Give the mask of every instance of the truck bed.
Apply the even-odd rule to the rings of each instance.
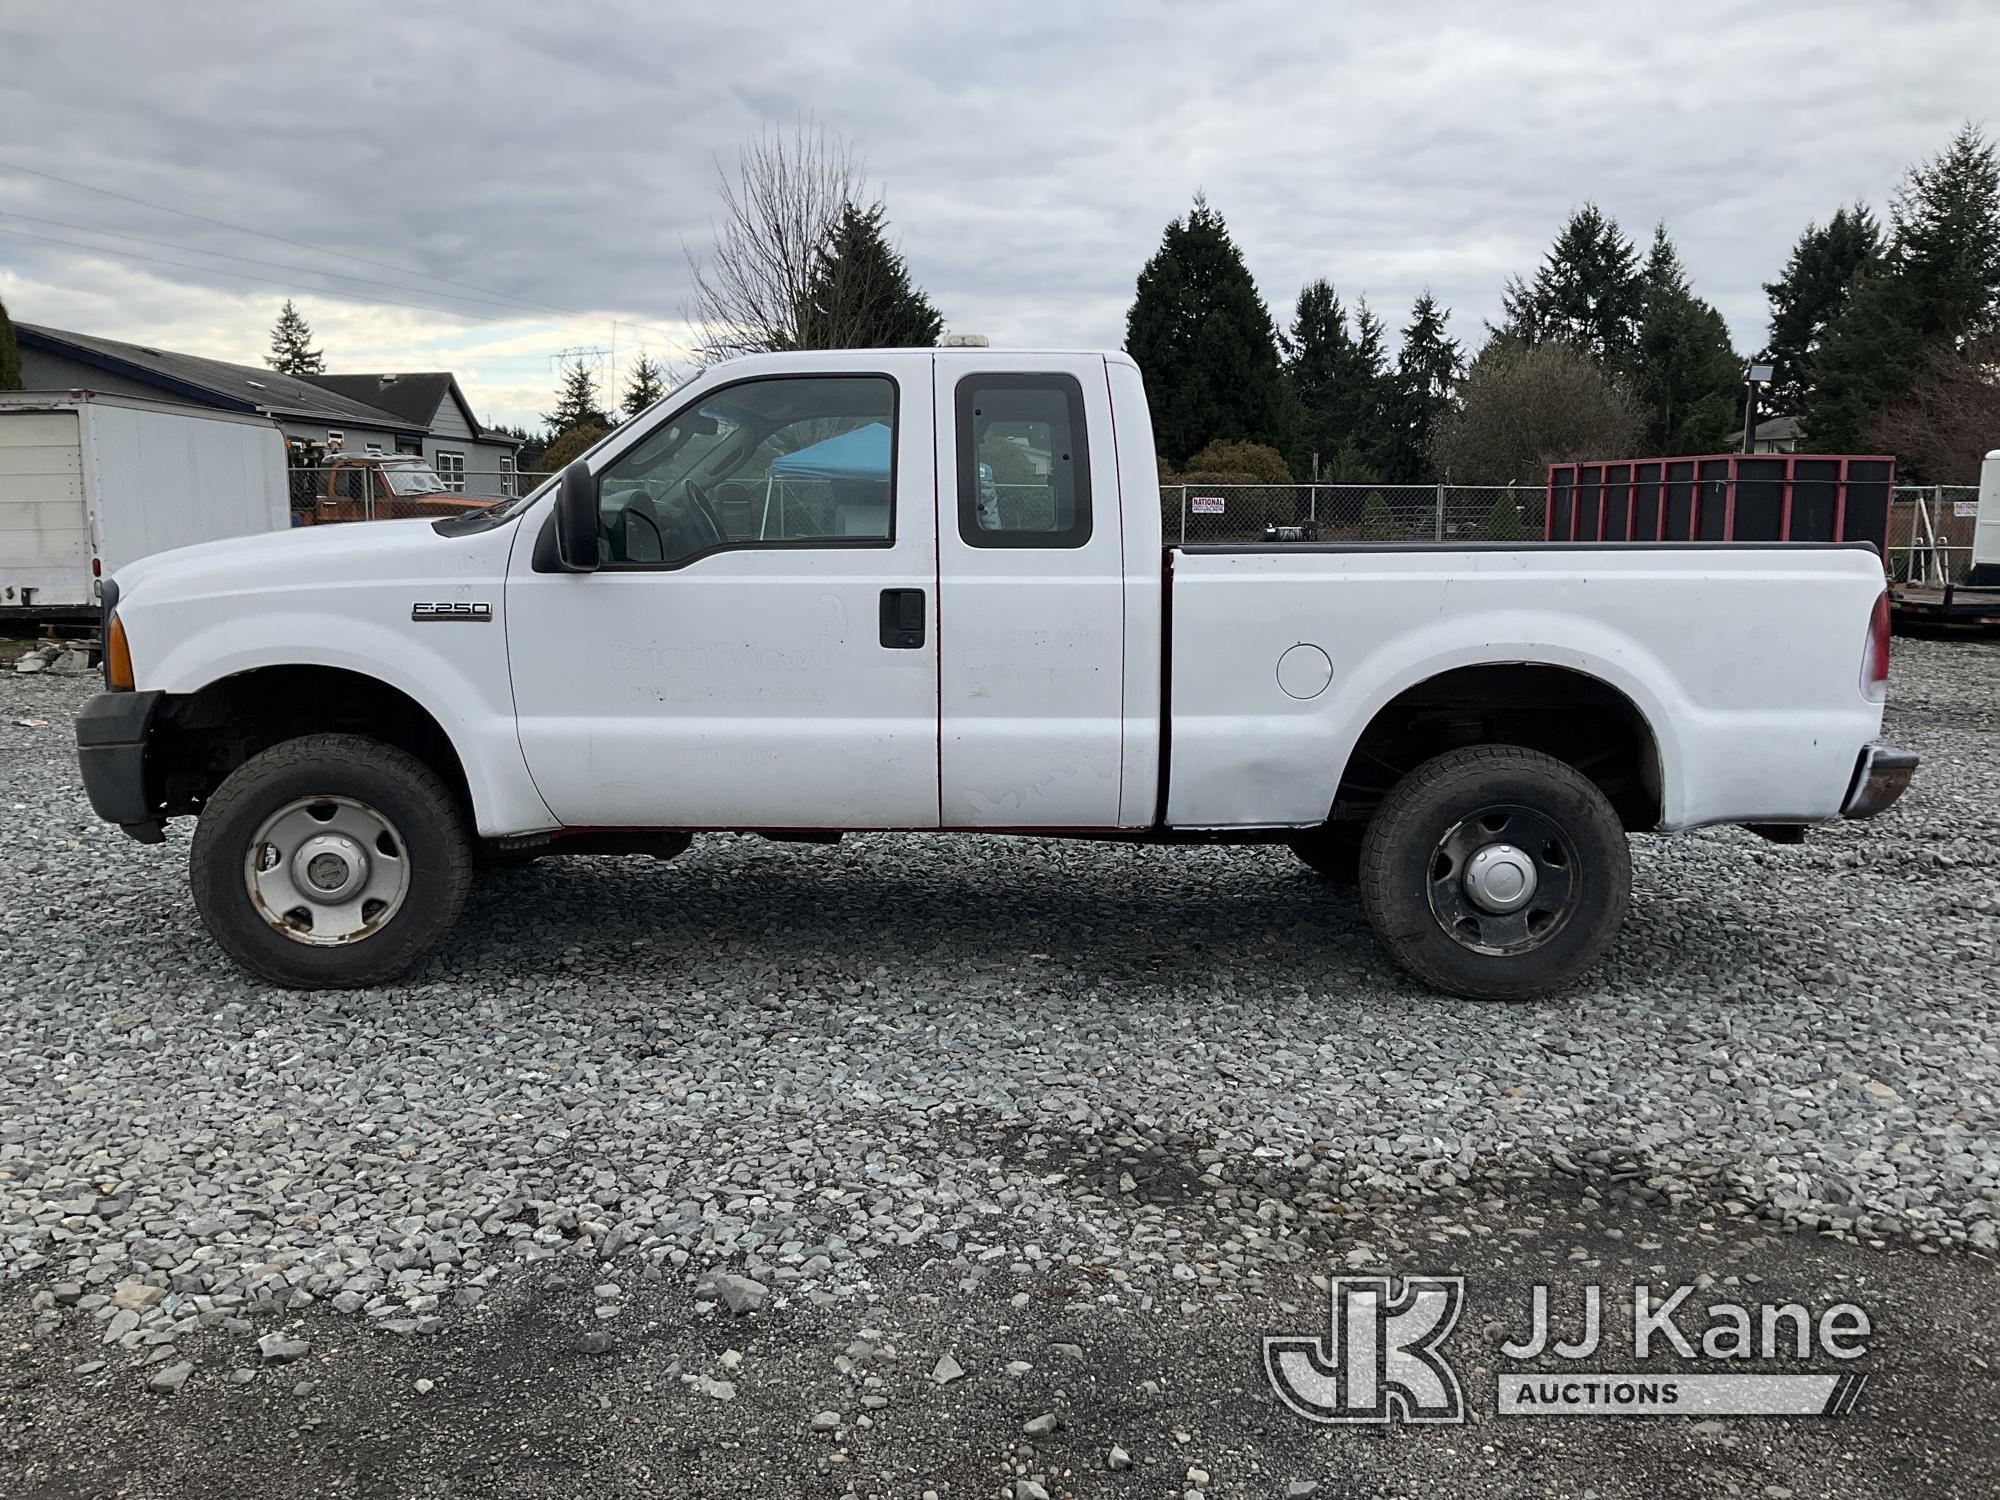
[[[1325,820],[1351,753],[1381,706],[1441,674],[1492,662],[1536,664],[1593,677],[1618,691],[1643,718],[1657,743],[1661,828],[1739,821],[1811,821],[1838,816],[1859,752],[1879,728],[1880,704],[1861,690],[1866,621],[1885,584],[1878,556],[1867,544],[1537,544],[1283,544],[1198,546],[1170,549],[1166,692],[1170,744],[1166,822],[1173,827],[1218,829]]]

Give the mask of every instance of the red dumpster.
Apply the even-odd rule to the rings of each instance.
[[[1594,461],[1549,466],[1545,513],[1545,539],[1569,541],[1701,541],[1788,542],[1867,541],[1886,554],[1890,500],[1895,478],[1895,459],[1879,455],[1726,454],[1702,456]]]

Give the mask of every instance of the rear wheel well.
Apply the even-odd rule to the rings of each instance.
[[[1425,761],[1446,751],[1482,744],[1511,744],[1543,752],[1568,764],[1599,786],[1629,832],[1656,827],[1662,817],[1662,779],[1657,742],[1644,716],[1624,693],[1589,674],[1544,664],[1485,664],[1451,670],[1404,690],[1373,717],[1347,760],[1331,811],[1330,821],[1365,821],[1398,781]]]
[[[225,777],[251,757],[275,745],[310,733],[347,733],[363,736],[409,752],[437,772],[471,821],[472,807],[469,785],[457,751],[435,718],[409,694],[365,674],[333,667],[290,665],[259,668],[218,680],[191,694],[167,698],[148,744],[146,773],[149,797],[168,817],[198,813]]]

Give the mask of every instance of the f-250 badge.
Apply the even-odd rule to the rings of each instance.
[[[413,622],[451,622],[489,623],[493,617],[491,603],[481,602],[452,601],[448,602],[419,602],[412,605],[411,618]]]

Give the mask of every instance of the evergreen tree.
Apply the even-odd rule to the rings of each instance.
[[[1496,496],[1484,518],[1483,531],[1484,539],[1495,541],[1512,541],[1529,539],[1530,531],[1522,513],[1522,502],[1510,488],[1507,492]],[[1522,492],[1539,503],[1542,492],[1537,490]]]
[[[1797,241],[1778,280],[1763,286],[1772,306],[1768,340],[1762,357],[1774,365],[1774,379],[1765,402],[1777,414],[1797,417],[1804,408],[1814,388],[1814,362],[1823,338],[1846,304],[1857,277],[1876,268],[1882,251],[1880,230],[1871,211],[1859,204],[1837,210],[1826,226],[1808,225]]]
[[[632,366],[620,402],[621,410],[629,417],[638,415],[664,396],[666,389],[663,368],[642,351]]]
[[[1732,427],[1740,425],[1736,401],[1742,387],[1742,365],[1733,349],[1725,320],[1713,306],[1693,294],[1675,248],[1662,224],[1658,226],[1641,279],[1641,312],[1636,344],[1629,361],[1632,391],[1648,414],[1643,442],[1647,452],[1661,454],[1700,454],[1714,451]]]
[[[1357,299],[1351,377],[1336,394],[1336,416],[1348,445],[1354,448],[1369,466],[1379,472],[1386,466],[1394,445],[1393,418],[1395,389],[1386,346],[1386,329],[1363,297]]]
[[[1813,452],[1860,452],[1862,431],[1888,400],[1909,387],[1924,359],[1925,346],[1907,288],[1898,279],[1892,266],[1886,263],[1857,276],[1848,301],[1826,335],[1813,361],[1813,382],[1799,419]]]
[[[942,316],[924,293],[913,284],[905,260],[886,240],[884,208],[878,203],[865,209],[848,202],[823,251],[817,258],[798,321],[800,348],[934,347],[942,327]]]
[[[306,376],[324,373],[324,359],[321,351],[313,348],[311,329],[290,298],[286,298],[271,336],[271,353],[266,359],[267,365],[277,372],[294,376]]]
[[[1239,439],[1270,444],[1280,441],[1283,405],[1279,357],[1271,317],[1221,216],[1198,194],[1188,215],[1167,225],[1162,243],[1138,276],[1135,300],[1128,314],[1125,348],[1146,374],[1158,449],[1176,467],[1212,439]]]
[[[16,337],[4,304],[0,302],[0,391],[22,389],[22,368]]]
[[[1562,341],[1581,349],[1613,370],[1635,344],[1641,307],[1641,278],[1636,250],[1617,224],[1588,202],[1568,219],[1530,284],[1511,277],[1503,294],[1504,330],[1523,345]]]
[[[565,365],[555,409],[541,418],[549,430],[551,444],[577,428],[587,426],[609,429],[613,424],[612,417],[600,406],[595,376],[579,358]]]
[[[1432,452],[1437,424],[1452,411],[1463,370],[1463,357],[1458,341],[1445,333],[1450,310],[1440,308],[1427,286],[1413,305],[1410,323],[1402,330],[1402,343],[1395,370],[1394,431],[1387,476],[1403,483],[1427,479],[1432,471]]]
[[[1345,310],[1331,285],[1322,277],[1301,290],[1289,334],[1282,339],[1286,353],[1283,368],[1292,416],[1292,465],[1296,473],[1310,475],[1317,453],[1322,477],[1339,454],[1374,470],[1394,444],[1390,414],[1395,396],[1387,365],[1382,324],[1363,299],[1358,302],[1352,331]]]
[[[1910,168],[1892,201],[1890,245],[1880,264],[1857,277],[1850,297],[1825,339],[1814,362],[1815,384],[1802,416],[1814,449],[1825,452],[1855,451],[1875,414],[1893,398],[1908,390],[1934,352],[1959,352],[2000,323],[2000,159],[1978,128],[1967,124],[1939,156]]]
[[[1958,346],[2000,323],[2000,159],[1979,128],[1967,123],[1937,158],[1912,166],[1890,205],[1894,270],[1916,315],[1918,331],[1928,341],[1942,337]]]
[[[1331,429],[1331,415],[1335,393],[1348,374],[1352,363],[1352,343],[1343,306],[1330,283],[1321,277],[1300,290],[1288,335],[1281,336],[1284,349],[1283,371],[1298,411],[1303,451],[1329,452],[1339,444]],[[1310,472],[1310,464],[1301,466],[1295,456],[1293,469]]]
[[[1352,440],[1346,442],[1328,459],[1323,458],[1320,470],[1320,482],[1335,485],[1363,485],[1380,483],[1383,479],[1382,471]]]

